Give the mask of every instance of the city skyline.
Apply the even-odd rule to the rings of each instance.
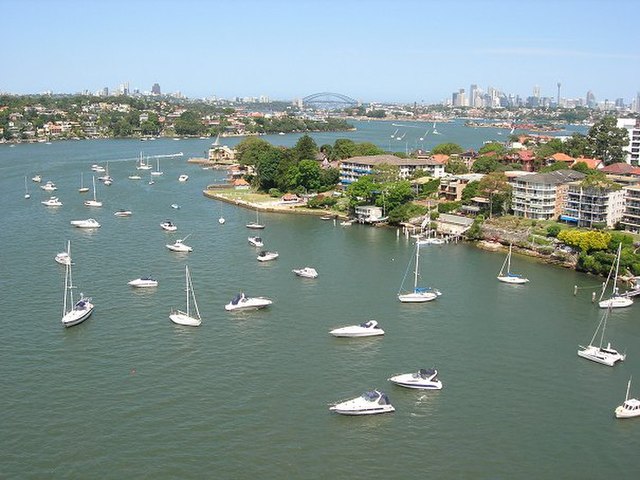
[[[398,102],[439,103],[473,84],[486,91],[489,87],[526,98],[536,90],[541,97],[556,98],[559,83],[562,98],[584,98],[590,90],[598,101],[622,99],[630,104],[640,90],[640,55],[634,49],[640,39],[631,13],[634,3],[624,0],[609,3],[606,11],[599,1],[520,2],[516,5],[503,0],[438,2],[324,1],[270,1],[242,0],[231,2],[187,0],[178,5],[167,1],[105,2],[85,3],[74,0],[4,0],[5,36],[13,41],[5,51],[5,70],[0,80],[0,91],[18,94],[94,92],[129,82],[130,90],[150,91],[153,84],[160,84],[163,93],[180,92],[189,98],[262,96],[285,101],[323,91],[339,92],[365,102]]]

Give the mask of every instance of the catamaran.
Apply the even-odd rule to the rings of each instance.
[[[586,347],[581,346],[577,353],[580,357],[609,366],[613,366],[619,361],[624,361],[626,357],[626,354],[621,354],[611,346],[610,342],[608,342],[606,347],[603,347],[604,339],[604,331],[605,333],[607,319],[611,309],[610,306],[605,312],[600,321],[588,346]],[[599,345],[594,345],[595,339],[599,331],[601,332]]]

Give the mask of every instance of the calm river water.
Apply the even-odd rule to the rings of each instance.
[[[256,217],[250,211],[203,198],[202,189],[225,174],[185,164],[188,157],[202,156],[212,140],[115,140],[0,146],[0,197],[3,206],[2,225],[0,374],[3,382],[0,416],[0,478],[227,478],[231,479],[336,478],[635,478],[639,469],[640,421],[614,419],[613,409],[623,401],[629,375],[640,377],[640,316],[636,306],[611,314],[606,336],[629,357],[613,369],[576,357],[577,346],[589,341],[602,313],[590,302],[590,289],[573,296],[573,286],[594,287],[600,280],[514,256],[513,266],[532,281],[522,288],[501,284],[495,278],[504,257],[466,244],[421,247],[422,279],[444,293],[437,301],[421,305],[400,304],[395,297],[414,250],[409,241],[392,230],[358,226],[345,227],[311,217],[264,214],[264,245],[281,253],[275,263],[259,264],[244,225]],[[97,305],[92,318],[67,330],[60,324],[64,271],[52,258],[71,240],[75,282]],[[392,415],[345,418],[329,413],[327,404],[374,388],[384,389],[397,409]],[[184,264],[189,265],[204,324],[198,328],[177,327],[167,319],[171,307],[184,307]],[[392,374],[411,371],[435,366],[445,387],[439,392],[406,391],[385,381]],[[103,209],[86,208],[77,190],[82,171],[86,185],[91,183],[90,164],[108,162],[114,185],[97,185]],[[274,299],[271,309],[242,314],[228,314],[223,306],[240,290]],[[349,340],[330,337],[330,328],[376,319],[387,334],[383,337]],[[164,174],[152,184],[127,179],[141,150],[159,160]],[[49,210],[39,202],[49,196],[29,180],[30,200],[24,200],[24,179],[37,173],[56,182],[63,207]],[[148,292],[131,289],[126,282],[146,274],[159,279],[159,287]],[[168,251],[164,245],[187,235],[194,252],[185,256]],[[94,232],[72,228],[69,220],[95,217],[103,226]],[[357,141],[377,137],[367,126],[387,132],[391,124],[359,124]],[[290,269],[310,265],[320,272],[316,280],[297,279]],[[158,223],[170,218],[179,228],[175,234],[163,232]],[[272,141],[292,145],[297,136],[273,136]],[[112,216],[119,207],[133,210],[130,219]],[[317,135],[318,145],[347,134]],[[177,182],[180,173],[190,174],[188,183]],[[181,151],[184,157],[164,157]]]

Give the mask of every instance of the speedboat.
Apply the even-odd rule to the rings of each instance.
[[[178,181],[182,182],[186,182],[189,178],[189,176],[185,174],[181,174],[178,178]]]
[[[124,209],[119,209],[118,211],[114,212],[114,216],[121,217],[127,217],[132,215],[132,211]]]
[[[166,221],[165,221],[160,224],[161,228],[167,231],[176,231],[178,227],[169,220],[168,220]]]
[[[141,288],[158,287],[158,281],[150,277],[142,277],[129,281],[128,284],[129,285],[136,288]]]
[[[257,257],[257,260],[261,262],[266,262],[278,258],[279,254],[276,252],[260,251]]]
[[[70,224],[78,228],[98,228],[102,226],[95,220],[96,219],[91,218],[83,220],[74,220],[70,221]]]
[[[72,309],[63,316],[61,320],[62,324],[66,327],[70,327],[79,324],[88,318],[92,313],[94,309],[94,305],[91,302],[91,298],[87,297],[85,298],[81,292],[81,298],[74,304]]]
[[[264,245],[263,241],[262,241],[261,237],[257,236],[251,236],[253,237],[248,237],[248,243],[255,247],[263,247]]]
[[[34,182],[39,183],[43,180],[42,179],[41,175],[37,174],[32,178],[33,183]]]
[[[230,311],[241,310],[258,309],[270,306],[273,302],[269,299],[265,297],[246,297],[244,293],[240,293],[233,298],[229,303],[225,305],[225,310]]]
[[[54,258],[56,262],[62,265],[71,265],[72,261],[70,256],[68,252],[64,251],[66,252],[61,252],[57,254]]]
[[[370,320],[361,324],[343,327],[332,330],[328,333],[336,337],[363,337],[384,335],[385,332],[378,326],[378,322],[374,320]]]
[[[48,199],[49,200],[41,201],[41,205],[42,204],[48,207],[58,207],[63,205],[63,204],[58,198],[58,197],[53,196]]]
[[[391,404],[386,394],[377,390],[364,392],[361,396],[332,405],[329,410],[333,412],[345,415],[368,415],[394,412],[395,408]]]
[[[314,268],[310,267],[305,267],[303,268],[297,269],[293,269],[292,272],[298,276],[306,278],[317,278],[318,274],[318,273]]]
[[[189,252],[193,251],[193,248],[183,243],[183,239],[177,239],[174,244],[171,245],[167,244],[166,247],[170,250],[176,252]]]
[[[44,186],[39,187],[43,190],[48,191],[53,191],[57,190],[57,188],[55,184],[51,181],[47,181]]]
[[[428,369],[421,369],[416,372],[401,374],[388,378],[388,381],[403,387],[415,389],[431,389],[438,390],[442,389],[442,383],[437,377],[438,371],[432,368]]]
[[[640,400],[633,398],[629,399],[629,392],[631,381],[630,379],[627,386],[627,390],[625,400],[623,404],[619,406],[615,410],[615,414],[616,418],[630,418],[640,416]]]

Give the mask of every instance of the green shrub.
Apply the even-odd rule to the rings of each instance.
[[[547,226],[546,232],[547,236],[552,237],[557,237],[561,230],[561,226],[554,224]]]

